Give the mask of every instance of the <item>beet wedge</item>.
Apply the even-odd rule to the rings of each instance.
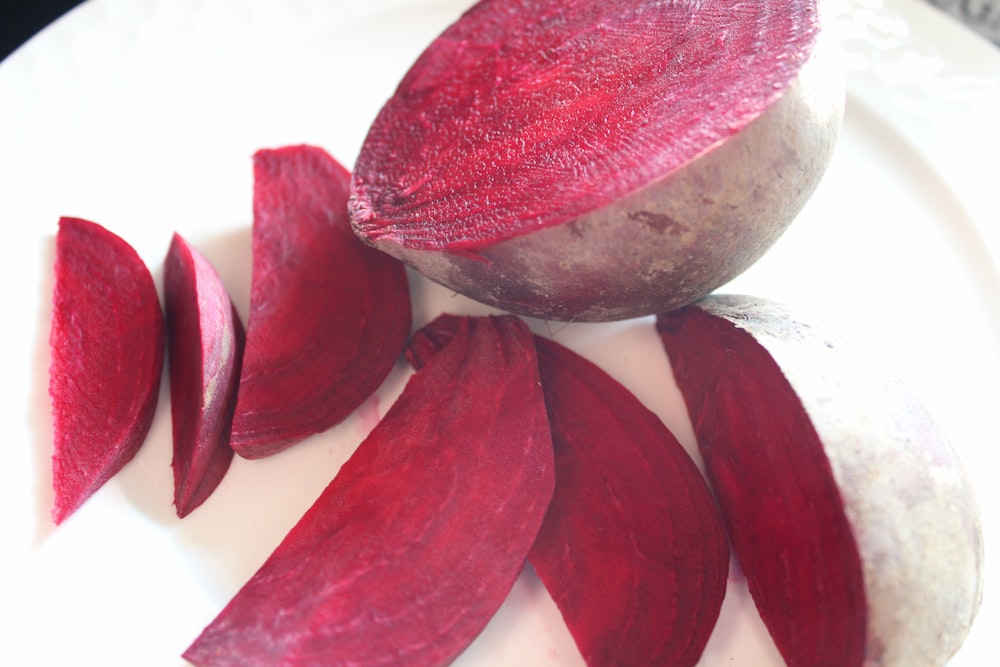
[[[718,509],[701,472],[659,418],[639,402],[628,390],[595,365],[550,339],[536,338],[539,365],[555,451],[557,490],[528,559],[558,606],[589,667],[632,665],[691,667],[698,662],[721,610],[729,567],[729,543]]]
[[[424,666],[449,664],[478,634],[500,606],[521,571],[551,498],[554,483],[553,454],[531,335],[521,321],[505,316],[464,328],[427,366],[414,374],[395,403],[265,563],[183,655],[198,667],[373,665]]]
[[[217,487],[228,469],[234,454],[229,442],[245,336],[243,326],[220,277],[206,258],[179,235],[174,234],[164,265],[165,298],[173,437],[174,504],[178,516],[183,518],[203,503]]]
[[[134,456],[148,435],[158,400],[165,346],[165,325],[155,284],[144,262],[127,242],[96,223],[76,218],[60,218],[56,242],[55,278],[50,343],[51,358],[49,384],[54,433],[53,476],[54,501],[52,520],[58,525],[75,511]]]
[[[514,313],[567,321],[620,319],[664,311],[695,300],[749,267],[780,236],[815,190],[832,155],[843,115],[844,86],[836,48],[821,48],[822,23],[817,0],[781,0],[690,2],[579,0],[484,0],[474,5],[430,44],[408,71],[371,126],[353,170],[351,213],[356,232],[366,241],[407,262],[428,277],[470,297]]]
[[[802,319],[780,304],[752,297],[716,295],[657,318],[657,325],[689,412],[710,480],[727,523],[733,547],[758,610],[788,667],[860,667],[930,667],[944,665],[961,644],[975,616],[982,590],[982,529],[975,498],[961,462],[927,412],[900,381],[869,355]]]
[[[556,487],[550,507],[528,558],[557,605],[589,667],[628,665],[693,666],[698,662],[720,612],[729,568],[729,542],[719,512],[699,469],[659,418],[639,402],[627,389],[594,364],[554,341],[536,336],[537,356],[555,453]],[[406,356],[417,368],[426,362],[463,327],[463,317],[444,314],[414,334]]]
[[[232,431],[232,447],[241,457],[256,458],[270,455],[342,421],[378,388],[401,354],[410,331],[410,301],[405,269],[399,262],[362,244],[352,233],[347,215],[349,173],[322,149],[307,145],[257,151],[254,161],[253,263],[246,346]]]

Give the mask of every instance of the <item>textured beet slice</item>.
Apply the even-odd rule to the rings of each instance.
[[[254,458],[270,455],[310,435],[322,431],[343,420],[378,388],[403,350],[410,328],[410,302],[405,270],[399,262],[362,244],[352,233],[347,215],[349,173],[323,150],[308,145],[258,151],[254,159],[253,269],[246,346],[232,431],[232,448],[243,457]]]
[[[537,356],[555,453],[557,488],[528,559],[559,607],[587,665],[669,665],[675,667],[696,665],[715,625],[724,596],[729,565],[728,541],[719,511],[698,468],[662,422],[617,381],[590,362],[552,340],[536,337]],[[406,356],[417,368],[429,361],[465,325],[462,316],[442,315],[414,335]]]
[[[157,402],[165,347],[165,327],[155,284],[144,262],[127,242],[94,222],[67,217],[60,219],[56,242],[55,279],[50,344],[51,356],[49,390],[52,406],[54,438],[53,472],[54,504],[51,517],[56,524],[61,523],[135,455],[149,433]]]
[[[388,665],[447,665],[483,628],[505,598],[521,570],[551,497],[553,486],[553,454],[531,334],[519,320],[505,316],[464,328],[429,364],[413,375],[401,395],[317,500],[258,571],[186,652],[184,657],[199,667],[262,665]]]
[[[174,504],[179,517],[184,517],[204,502],[220,483],[232,460],[234,454],[229,442],[244,340],[244,330],[228,294],[217,273],[206,258],[179,235],[175,233],[167,255],[164,268],[164,291],[168,337],[170,383],[173,435]]]
[[[701,472],[664,424],[625,388],[598,367],[554,341],[540,338],[536,340],[542,382],[555,448],[557,484],[553,499],[529,558],[539,576],[557,604],[588,666],[646,665],[693,666],[698,662],[720,612],[729,568],[729,543],[719,512]]]
[[[658,326],[691,417],[711,481],[730,530],[734,548],[759,611],[789,667],[881,665],[885,667],[942,666],[960,646],[975,617],[982,591],[983,561],[982,527],[973,489],[958,457],[924,406],[881,362],[833,333],[805,320],[783,305],[749,296],[713,295],[688,308],[658,317]]]
[[[866,607],[860,557],[824,447],[799,398],[770,354],[749,334],[725,320],[693,306],[658,318],[658,328],[672,363],[675,377],[687,404],[707,471],[728,524],[732,543],[761,616],[790,667],[816,665],[861,666],[865,641]]]

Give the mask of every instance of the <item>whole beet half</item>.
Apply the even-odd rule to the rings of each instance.
[[[372,124],[354,167],[350,208],[354,229],[365,241],[405,261],[430,278],[468,296],[516,313],[562,320],[611,320],[666,311],[699,298],[752,265],[786,229],[816,188],[832,154],[843,113],[843,78],[835,46],[825,37],[817,0],[683,2],[580,0],[482,0],[445,31],[419,57]]]

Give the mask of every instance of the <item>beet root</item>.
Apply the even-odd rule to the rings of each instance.
[[[554,483],[553,454],[531,334],[521,322],[509,315],[464,328],[444,349],[410,379],[399,398],[266,562],[183,655],[198,667],[216,666],[446,665],[475,638],[503,602],[522,569],[551,497]]]
[[[94,222],[67,217],[60,219],[56,242],[55,280],[50,345],[51,356],[49,390],[52,407],[54,439],[53,472],[54,504],[51,517],[57,525],[67,518],[136,454],[149,432],[157,403],[165,348],[165,326],[155,284],[144,262],[127,242]]]
[[[254,160],[253,264],[247,337],[231,440],[232,448],[246,459],[270,455],[342,421],[377,389],[400,356],[410,332],[410,302],[405,268],[397,261],[364,245],[353,235],[347,215],[349,173],[323,150],[307,145],[257,151]]]
[[[184,517],[203,503],[220,483],[235,454],[229,444],[245,331],[234,306],[218,275],[207,259],[180,236],[175,233],[165,263],[164,274],[173,436],[174,505],[179,517]]]
[[[978,509],[963,467],[928,414],[894,376],[866,356],[798,318],[778,304],[748,297],[714,296],[658,318],[657,325],[690,413],[709,477],[729,527],[733,546],[761,616],[789,667],[845,666],[926,667],[942,665],[960,646],[977,611],[982,589],[982,535]]]
[[[817,187],[831,156],[843,114],[843,77],[832,36],[825,36],[815,0],[693,3],[575,1],[558,3],[493,0],[477,4],[433,42],[417,60],[372,124],[353,171],[351,213],[356,232],[367,242],[403,260],[428,277],[474,299],[520,314],[560,320],[611,320],[662,312],[692,302],[751,266],[781,235]]]

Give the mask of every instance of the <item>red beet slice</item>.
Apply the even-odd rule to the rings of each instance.
[[[715,625],[724,597],[729,564],[728,541],[719,511],[698,468],[660,419],[606,372],[558,343],[536,336],[538,362],[555,451],[556,489],[529,559],[557,605],[588,665],[668,665],[675,667],[696,665]],[[465,325],[467,318],[444,314],[413,335],[406,357],[419,369]]]
[[[418,58],[372,125],[354,167],[351,208],[355,228],[362,238],[455,290],[512,312],[561,319],[613,319],[655,312],[650,305],[700,296],[747,267],[780,235],[819,182],[838,130],[844,87],[824,72],[819,87],[794,88],[820,32],[816,0],[683,2],[582,0],[553,1],[482,0],[445,31]]]
[[[410,302],[405,270],[399,262],[364,245],[353,235],[347,216],[349,173],[323,150],[308,145],[258,151],[254,159],[253,270],[245,352],[232,431],[232,448],[243,457],[256,458],[272,454],[340,422],[376,390],[401,354],[410,330]]]
[[[595,365],[551,340],[536,338],[539,365],[555,449],[557,488],[529,559],[560,610],[586,662],[591,666],[645,665],[692,666],[698,662],[721,610],[729,567],[729,543],[719,512],[699,469],[661,420],[641,404],[628,390]]]
[[[136,454],[149,432],[158,397],[165,345],[164,321],[155,285],[144,262],[127,242],[94,222],[69,217],[61,218],[56,239],[55,281],[50,339],[51,361],[49,382],[54,434],[53,477],[54,494],[53,521],[59,525]]]
[[[501,604],[519,574],[549,502],[553,486],[553,454],[531,334],[516,318],[502,317],[466,327],[407,384],[402,394],[317,500],[259,570],[183,655],[198,667],[265,665],[301,666],[354,665],[445,665],[476,637]]]
[[[898,378],[867,353],[778,303],[747,296],[713,295],[688,308],[658,317],[658,326],[691,417],[711,481],[730,529],[733,547],[759,611],[789,667],[859,666],[905,667],[943,665],[960,646],[973,623],[982,593],[983,559],[982,526],[975,495],[960,460],[928,412]]]
[[[693,306],[659,317],[657,325],[687,405],[709,477],[726,518],[733,546],[760,614],[789,667],[832,665],[847,667],[862,665],[867,611],[859,554],[823,444],[797,395],[772,357],[751,335],[725,320]]]
[[[243,327],[220,277],[206,258],[179,235],[175,234],[166,258],[164,270],[166,316],[168,335],[173,441],[174,504],[179,517],[184,517],[203,503],[220,483],[232,460],[234,454],[229,442],[244,340]]]

